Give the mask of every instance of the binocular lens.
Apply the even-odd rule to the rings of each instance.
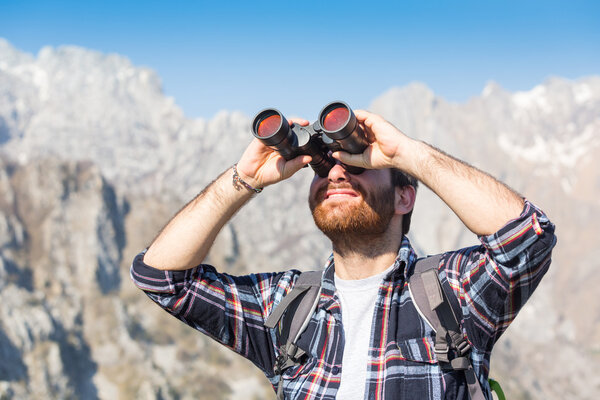
[[[262,120],[259,124],[256,134],[261,137],[267,137],[271,136],[276,132],[277,132],[281,124],[281,118],[279,114],[274,114]]]
[[[323,121],[323,128],[328,131],[337,131],[344,127],[348,121],[350,113],[349,109],[343,106],[340,106],[330,111],[324,116]]]

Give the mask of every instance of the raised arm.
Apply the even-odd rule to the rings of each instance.
[[[489,175],[423,142],[409,138],[390,123],[378,115],[357,109],[355,115],[373,142],[362,154],[354,155],[342,152],[334,153],[334,157],[345,163],[366,168],[397,168],[417,178],[439,196],[455,213],[468,228],[477,235],[488,235],[497,231],[510,220],[519,216],[525,204],[521,196]]]
[[[242,185],[233,183],[233,169],[229,168],[175,215],[154,240],[144,256],[144,263],[157,269],[168,270],[185,270],[198,265],[204,260],[216,237],[222,228],[232,217],[252,196],[255,192]],[[245,151],[237,165],[238,176],[253,188],[262,188],[288,178],[309,162],[311,156],[300,156],[288,162],[275,152],[254,139]],[[293,122],[307,126],[308,121],[295,119]]]

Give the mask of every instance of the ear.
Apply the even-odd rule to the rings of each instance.
[[[403,187],[395,187],[395,214],[400,215],[404,215],[408,213],[413,209],[416,197],[416,189],[412,186],[408,185]]]

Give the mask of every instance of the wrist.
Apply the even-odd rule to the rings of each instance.
[[[262,192],[264,187],[260,185],[257,181],[243,173],[243,171],[240,171],[236,163],[232,167],[232,183],[235,188],[239,190],[243,189],[252,192],[255,194]]]
[[[410,138],[398,146],[398,150],[392,161],[392,167],[404,171],[412,176],[416,177],[420,169],[420,166],[426,156],[427,150],[427,145],[423,142]]]

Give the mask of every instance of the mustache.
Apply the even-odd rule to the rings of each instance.
[[[366,194],[363,189],[361,185],[357,184],[352,184],[348,182],[342,183],[331,183],[325,184],[319,188],[317,190],[315,194],[315,200],[322,201],[325,197],[327,190],[344,189],[350,189],[357,192],[365,199]]]

